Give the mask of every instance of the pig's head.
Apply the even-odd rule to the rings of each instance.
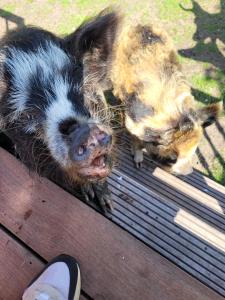
[[[60,87],[61,82],[56,82],[55,87],[58,92],[58,100],[47,109],[47,113],[46,140],[52,155],[72,178],[82,181],[88,180],[91,181],[97,180],[105,177],[110,173],[112,165],[112,146],[113,140],[109,117],[110,113],[104,99],[98,96],[98,83],[106,72],[107,66],[107,61],[109,61],[115,36],[118,19],[116,13],[102,13],[101,15],[83,24],[73,33],[63,40],[63,46],[69,57],[74,63],[73,70],[69,65],[61,70],[65,79]]]
[[[0,97],[1,107],[0,111],[4,118],[4,123],[10,137],[16,142],[18,151],[27,157],[31,156],[29,165],[37,169],[46,161],[46,169],[50,168],[47,163],[48,160],[56,162],[72,179],[82,182],[98,180],[107,176],[111,169],[112,145],[113,141],[110,123],[110,113],[104,98],[99,95],[98,83],[102,81],[106,74],[111,55],[118,22],[118,17],[116,13],[105,11],[95,18],[83,24],[72,34],[64,38],[59,38],[48,32],[39,28],[27,27],[10,32],[1,42],[0,60],[1,90]],[[32,149],[27,146],[32,143]]]
[[[59,125],[59,137],[63,146],[61,153],[63,160],[60,157],[60,162],[64,161],[65,163],[64,167],[71,177],[77,180],[94,180],[106,177],[110,172],[112,161],[111,155],[112,143],[112,132],[110,128],[89,118],[81,118],[83,119],[77,118],[71,118],[63,120]]]
[[[170,129],[163,131],[159,132],[155,132],[154,137],[146,136],[145,139],[150,142],[145,142],[145,146],[148,152],[155,157],[164,169],[176,175],[186,175],[192,172],[192,159],[195,152],[198,146],[203,135],[203,129],[213,123],[216,119],[220,110],[220,106],[216,104],[203,108],[189,111],[185,114],[181,115],[181,118],[178,120],[177,125]]]

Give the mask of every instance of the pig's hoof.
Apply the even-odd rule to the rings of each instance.
[[[104,183],[89,183],[82,186],[82,193],[84,197],[86,202],[95,201],[100,208],[104,213],[106,213],[113,210],[113,206],[111,198],[111,194],[108,188],[107,182],[102,182]]]
[[[107,213],[108,210],[111,211],[113,210],[113,206],[111,198],[111,195],[102,194],[98,194],[96,198],[96,200],[98,203],[100,207],[104,213]]]
[[[103,183],[98,182],[98,183],[93,184],[93,188],[95,192],[95,198],[97,203],[101,209],[104,213],[107,213],[108,210],[111,211],[113,210],[113,206],[111,198],[111,194],[108,188],[107,182],[103,182]]]
[[[135,162],[135,167],[138,169],[142,168],[143,164],[142,162]]]
[[[138,169],[142,167],[143,159],[143,151],[141,150],[135,150],[134,157],[134,162],[137,169],[138,167]]]
[[[92,200],[94,200],[95,196],[95,192],[94,192],[92,184],[86,184],[82,186],[81,189],[82,195],[83,195],[85,200],[87,203],[91,201]]]

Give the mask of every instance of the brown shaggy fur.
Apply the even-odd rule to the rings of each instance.
[[[125,105],[126,112],[125,117],[125,124],[127,129],[134,137],[134,158],[137,165],[143,161],[143,156],[141,150],[145,147],[150,154],[155,154],[159,159],[163,161],[166,168],[175,173],[180,173],[185,174],[190,172],[190,160],[198,145],[202,134],[202,126],[209,118],[212,122],[217,116],[219,109],[218,105],[213,105],[205,109],[206,115],[204,121],[202,118],[203,111],[195,109],[195,102],[190,87],[186,81],[177,58],[177,54],[171,39],[166,32],[155,26],[149,25],[144,26],[138,25],[136,26],[122,27],[114,47],[114,54],[111,66],[110,78],[112,82],[114,95],[122,100]]]

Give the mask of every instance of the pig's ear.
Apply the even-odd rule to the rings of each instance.
[[[75,32],[65,38],[65,44],[68,51],[74,56],[78,59],[88,52],[92,53],[96,48],[98,51],[100,59],[105,60],[111,54],[113,45],[115,39],[120,18],[118,12],[112,11],[111,12],[107,9],[102,11],[98,16],[88,21],[83,23]]]
[[[222,107],[221,103],[215,103],[217,104],[212,104],[202,108],[197,111],[198,117],[200,123],[204,128],[210,125],[216,121],[216,120],[219,116],[222,111]]]

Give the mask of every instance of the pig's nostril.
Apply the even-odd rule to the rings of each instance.
[[[83,155],[86,151],[86,146],[85,145],[81,145],[78,149],[78,154],[79,156]]]
[[[105,146],[109,144],[111,144],[112,139],[111,135],[109,135],[105,133],[101,134],[101,135],[99,139],[99,143],[101,146]]]

